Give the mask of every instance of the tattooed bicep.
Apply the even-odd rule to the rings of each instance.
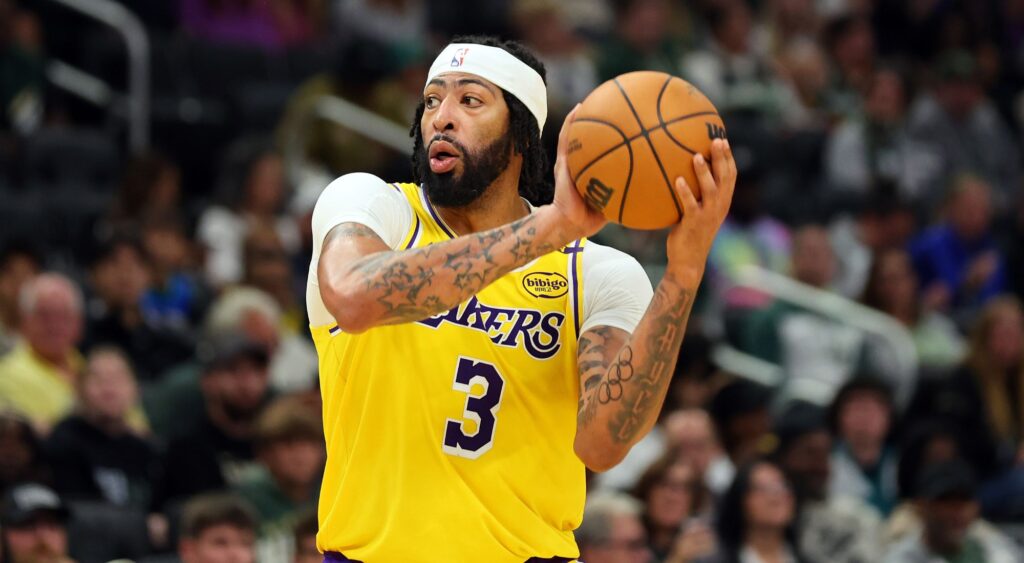
[[[581,385],[584,390],[596,384],[616,355],[629,337],[629,333],[621,329],[607,326],[599,326],[585,332],[580,338],[578,343],[577,360],[578,372],[581,379]]]
[[[345,222],[337,225],[331,229],[325,237],[324,241],[324,245],[330,242],[341,239],[376,239],[382,241],[375,231],[363,224],[354,222]]]

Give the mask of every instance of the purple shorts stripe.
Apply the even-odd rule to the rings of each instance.
[[[343,554],[334,552],[325,552],[323,561],[326,563],[337,563],[341,562],[358,563],[362,563],[352,559],[346,558]]]
[[[343,554],[332,552],[326,552],[323,559],[324,563],[361,563],[359,561],[347,558]],[[528,559],[526,563],[570,563],[577,560],[574,559],[561,557],[541,558],[535,557]]]

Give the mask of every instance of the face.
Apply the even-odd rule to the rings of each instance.
[[[826,286],[832,281],[835,271],[835,257],[826,231],[819,227],[806,227],[798,232],[794,239],[793,245],[792,262],[793,275],[798,280],[809,285],[821,288]]]
[[[37,288],[34,309],[22,317],[23,334],[34,351],[50,361],[55,362],[64,361],[80,339],[82,328],[82,316],[80,303],[72,287],[66,283],[49,280],[37,283],[42,284]]]
[[[181,540],[180,555],[184,563],[253,563],[255,559],[255,537],[252,531],[241,529],[228,524],[222,524],[208,528],[201,533],[198,538]]]
[[[880,256],[878,287],[883,306],[888,312],[912,303],[916,300],[917,290],[917,278],[911,266],[909,256],[903,251],[890,251]]]
[[[65,528],[54,515],[40,515],[26,525],[18,527],[5,527],[3,533],[10,552],[12,563],[61,563],[67,560],[67,537]]]
[[[467,73],[447,73],[429,82],[423,93],[424,109],[420,124],[423,145],[417,163],[417,175],[424,179],[424,187],[431,202],[442,207],[463,207],[476,201],[498,177],[507,170],[512,160],[513,144],[508,132],[509,112],[501,90],[489,82]]]
[[[970,527],[978,515],[979,507],[977,502],[968,498],[952,498],[923,501],[921,513],[924,519],[925,530],[928,540],[937,551],[946,553],[958,551],[964,542]]]
[[[202,379],[203,389],[208,401],[215,403],[231,418],[237,420],[250,420],[258,414],[266,396],[268,387],[268,370],[251,359],[242,358],[225,368],[206,374]]]
[[[961,186],[960,192],[953,200],[949,210],[949,220],[952,227],[960,237],[970,241],[979,239],[988,232],[991,216],[991,204],[988,186],[976,180],[966,180],[967,185]]]
[[[667,35],[667,24],[671,17],[671,12],[669,4],[663,0],[635,0],[626,13],[620,24],[621,33],[628,43],[643,52],[655,49]]]
[[[898,121],[902,116],[905,103],[902,82],[896,73],[889,71],[881,71],[876,75],[865,102],[865,109],[867,113],[873,120],[883,123],[892,123]]]
[[[785,469],[790,473],[798,487],[802,487],[803,492],[809,498],[819,500],[825,498],[830,474],[830,454],[832,443],[829,433],[824,430],[808,434],[797,439],[787,452],[782,460]]]
[[[165,167],[162,171],[157,181],[152,187],[150,199],[152,206],[159,209],[175,210],[179,202],[180,190],[180,174],[177,168],[173,167]]]
[[[983,91],[975,81],[965,80],[953,80],[940,85],[936,92],[938,101],[949,114],[958,119],[966,118],[983,99]]]
[[[322,563],[323,559],[323,555],[319,552],[317,548],[315,535],[308,535],[300,539],[296,545],[296,553],[294,563]]]
[[[284,177],[283,164],[281,158],[275,154],[266,154],[256,161],[251,169],[246,188],[248,206],[251,211],[264,214],[274,214],[281,203],[284,196]]]
[[[851,394],[846,400],[839,413],[839,433],[846,441],[855,446],[864,446],[872,448],[880,447],[889,431],[891,420],[891,413],[888,404],[873,391],[859,391]]]
[[[134,405],[137,398],[137,389],[134,377],[129,366],[120,355],[109,353],[100,353],[92,357],[88,363],[86,376],[82,382],[81,399],[85,411],[99,418],[107,420],[123,420],[130,408]]]
[[[988,332],[988,349],[994,363],[1005,369],[1019,366],[1024,356],[1024,317],[1019,309],[1007,307],[1003,309],[995,316]]]
[[[93,284],[97,294],[111,307],[115,309],[127,309],[137,306],[149,284],[149,272],[140,254],[133,246],[123,245],[115,249],[112,254],[94,267],[92,275]]]
[[[273,321],[265,315],[258,311],[254,310],[248,310],[242,316],[240,329],[248,338],[264,346],[272,354],[276,349],[278,344],[279,336],[278,330]]]
[[[690,465],[698,476],[703,476],[719,450],[710,419],[705,412],[696,410],[675,413],[666,420],[665,426],[669,442],[679,451],[679,459]]]
[[[143,233],[143,243],[146,251],[154,263],[164,270],[176,270],[188,267],[190,259],[190,243],[181,231],[171,228],[150,228]]]
[[[765,528],[784,529],[793,520],[795,508],[795,501],[791,490],[783,475],[779,469],[771,465],[762,463],[752,470],[750,478],[750,487],[744,501],[745,510],[749,528]]]
[[[647,546],[647,540],[646,533],[639,519],[631,516],[618,516],[613,519],[610,539],[600,545],[590,546],[584,549],[580,559],[589,563],[649,563],[652,556]]]
[[[268,445],[260,454],[261,459],[275,479],[279,482],[294,486],[312,486],[322,470],[326,455],[324,445],[318,442],[304,439],[281,441]]]
[[[763,437],[771,431],[771,416],[767,408],[755,411],[736,416],[728,422],[727,430],[730,435],[730,441],[734,446],[730,452],[730,456],[735,464],[741,465],[759,456],[759,450]]]
[[[670,529],[677,529],[690,514],[694,501],[695,476],[693,470],[685,464],[677,463],[671,467],[654,486],[648,494],[647,503],[647,510],[648,516],[653,524],[661,528]]]

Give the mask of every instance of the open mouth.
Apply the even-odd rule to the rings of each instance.
[[[449,142],[440,140],[431,143],[428,154],[431,171],[437,174],[449,172],[453,170],[460,156],[458,150]]]

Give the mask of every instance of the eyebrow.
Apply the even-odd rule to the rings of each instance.
[[[473,78],[461,78],[454,83],[458,86],[464,86],[468,84],[475,84],[484,88],[493,95],[495,93],[494,88],[495,87],[479,79]],[[447,87],[447,82],[440,78],[435,78],[429,81],[428,85],[434,85],[440,87]]]

